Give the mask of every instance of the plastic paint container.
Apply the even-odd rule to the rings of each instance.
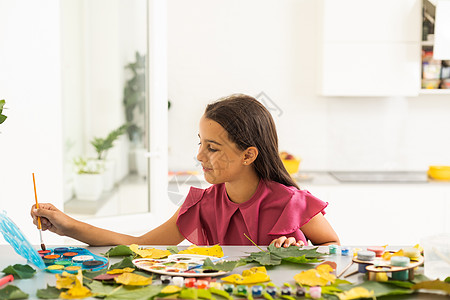
[[[376,256],[375,252],[371,251],[366,251],[362,250],[357,253],[357,259],[361,261],[370,261],[374,260]],[[358,264],[358,272],[362,273],[366,273],[368,271],[364,268],[367,268],[365,267],[371,264],[359,263]]]
[[[336,245],[329,245],[329,254],[337,254],[338,246]]]
[[[401,256],[394,256],[392,257],[391,258],[391,265],[394,266],[402,267],[406,267],[408,266],[410,262],[410,258],[409,257]],[[392,272],[392,279],[397,280],[403,281],[408,280],[408,270],[404,271]]]
[[[94,257],[91,255],[79,255],[72,258],[72,260],[73,263],[82,263],[86,261],[94,260]]]
[[[367,247],[368,252],[369,251],[371,251],[375,252],[376,256],[377,257],[381,257],[382,255],[385,251],[385,247],[379,246],[373,246],[371,247]]]

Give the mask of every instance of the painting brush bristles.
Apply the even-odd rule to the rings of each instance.
[[[40,236],[41,248],[42,250],[46,250],[45,244],[44,244],[42,236],[42,230],[41,219],[42,218],[38,217],[38,227]],[[36,186],[34,173],[32,173],[33,180],[34,190],[36,205],[36,209],[40,208],[39,207],[39,205],[37,197]]]

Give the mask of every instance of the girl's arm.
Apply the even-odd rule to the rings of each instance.
[[[143,245],[175,245],[181,242],[184,238],[179,231],[176,222],[179,210],[166,222],[153,230],[139,237],[135,237],[119,233],[96,227],[86,223],[73,219],[59,210],[51,204],[46,203],[42,203],[37,210],[33,204],[31,212],[34,224],[37,224],[37,216],[41,217],[42,226],[42,230],[49,230],[63,236],[68,236],[93,246],[102,246],[117,245],[121,244],[128,245],[133,243]]]
[[[340,245],[340,241],[336,233],[331,226],[322,213],[320,213],[315,216],[307,223],[300,228],[307,238],[315,245],[328,245],[333,244]]]

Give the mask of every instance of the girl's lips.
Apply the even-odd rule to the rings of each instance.
[[[202,167],[202,168],[204,172],[208,172],[213,171],[211,170],[213,169],[209,168]]]

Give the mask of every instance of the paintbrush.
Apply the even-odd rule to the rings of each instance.
[[[42,250],[46,250],[45,244],[44,244],[42,236],[42,230],[41,219],[42,218],[38,217],[38,225],[39,233],[40,237],[41,247]],[[32,173],[34,187],[34,191],[36,204],[36,209],[39,209],[39,205],[37,197],[36,186],[34,173]]]

